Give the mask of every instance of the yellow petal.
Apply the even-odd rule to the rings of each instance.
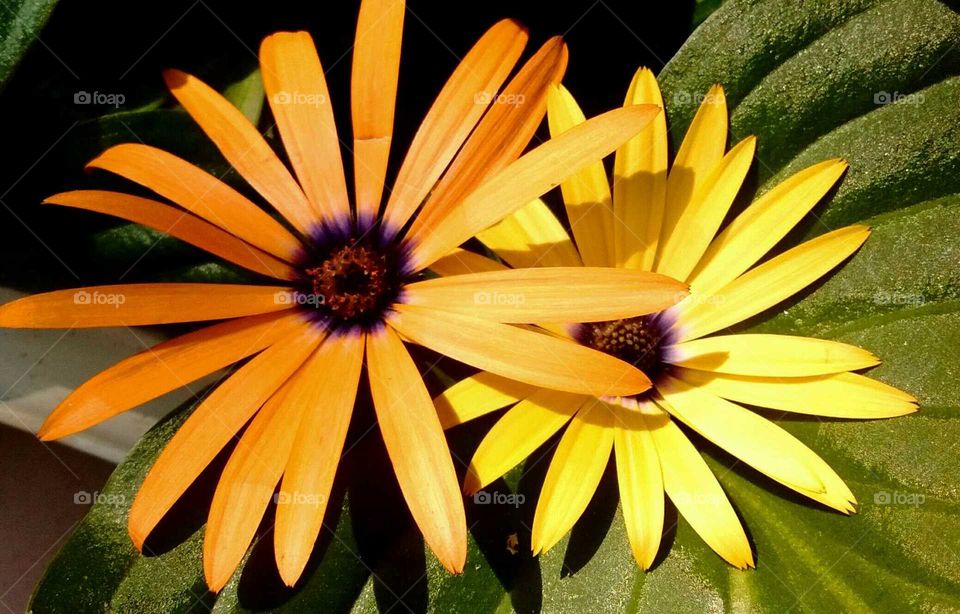
[[[738,334],[706,337],[672,346],[664,355],[665,360],[675,365],[688,368],[727,374],[774,377],[797,377],[821,375],[857,370],[874,366],[880,362],[873,354],[856,346],[816,338],[767,334]]]
[[[567,49],[561,37],[555,36],[546,41],[536,53],[531,57],[498,95],[447,171],[441,178],[412,224],[409,234],[416,235],[437,224],[468,195],[481,184],[518,158],[533,137],[546,111],[546,98],[549,87],[559,82],[565,72],[568,56]]]
[[[44,204],[53,204],[112,215],[148,227],[186,242],[243,267],[264,275],[287,280],[294,279],[297,275],[288,264],[205,221],[186,212],[153,200],[116,192],[93,190],[76,190],[51,196],[44,200]]]
[[[659,549],[664,526],[664,491],[660,460],[649,428],[638,411],[632,411],[620,407],[608,406],[614,412],[614,447],[621,504],[628,537],[634,558],[644,571],[650,568]]]
[[[171,339],[124,360],[101,372],[71,392],[47,418],[37,435],[43,440],[53,440],[73,434],[186,385],[269,347],[303,322],[303,316],[295,311],[229,320]]]
[[[741,569],[754,567],[753,555],[743,527],[719,483],[694,446],[668,416],[650,403],[641,415],[649,428],[660,459],[664,489],[679,512],[703,540],[719,555],[736,568]]]
[[[467,542],[465,514],[456,474],[443,431],[426,388],[415,364],[397,334],[389,326],[367,336],[367,361],[371,391],[381,432],[400,487],[412,515],[423,534],[426,542],[446,569],[452,573],[461,573],[465,562]]]
[[[610,458],[614,435],[612,411],[603,403],[590,398],[573,418],[556,449],[539,496],[532,530],[531,543],[534,555],[546,553],[569,531],[580,517],[594,494]]]
[[[314,208],[287,169],[257,129],[243,113],[217,92],[192,75],[177,70],[169,69],[164,72],[164,78],[170,91],[217,147],[233,168],[301,233],[308,234],[315,223],[321,219],[322,213]]]
[[[378,214],[392,137],[405,6],[404,0],[363,0],[360,5],[353,55],[351,82],[351,95],[356,211],[362,225],[370,224]]]
[[[663,396],[665,409],[702,435],[741,460],[776,480],[799,491],[823,492],[824,488],[817,476],[800,460],[799,450],[805,446],[772,422],[756,414],[672,377],[667,377],[658,386],[658,390]]]
[[[554,187],[564,179],[607,155],[645,126],[661,111],[657,108],[645,104],[613,110],[593,118],[542,144],[519,158],[483,184],[458,204],[439,224],[412,236],[413,252],[413,266],[423,268],[479,232],[489,227]]]
[[[541,199],[535,199],[493,226],[477,234],[476,238],[514,268],[530,268],[538,266],[580,266],[582,262],[576,248],[560,222]]]
[[[701,389],[730,400],[757,406],[803,414],[842,418],[864,419],[887,418],[905,415],[917,411],[916,399],[893,387],[859,374],[845,373],[806,377],[773,378],[717,374],[700,371],[681,370],[677,377]]]
[[[720,85],[715,85],[710,88],[689,127],[682,143],[675,157],[667,179],[667,192],[661,236],[661,242],[671,235],[684,212],[717,163],[722,159],[726,146],[728,117],[725,97],[723,89]]]
[[[264,405],[250,423],[231,455],[221,475],[211,504],[204,535],[203,550],[204,573],[208,587],[214,592],[219,592],[228,581],[240,563],[254,536],[282,474],[298,431],[304,411],[320,399],[304,395],[311,383],[300,368]]]
[[[689,279],[692,287],[699,293],[711,294],[743,273],[779,242],[823,197],[839,179],[848,166],[843,160],[833,159],[816,164],[796,173],[764,194],[728,225],[711,244]]]
[[[644,130],[617,149],[614,166],[613,199],[614,221],[614,241],[616,266],[635,269],[652,270],[660,236],[666,193],[668,154],[666,115],[661,112]],[[652,71],[641,67],[634,76],[627,93],[624,105],[650,104],[664,108],[661,92]]]
[[[599,267],[551,267],[545,268],[505,270],[437,278],[414,283],[404,287],[403,303],[507,323],[552,322],[568,323],[609,321],[643,315],[663,310],[686,296],[686,286],[668,277],[648,272]]]
[[[490,430],[481,442],[471,461],[464,484],[464,494],[471,495],[502,476],[532,453],[565,425],[573,415],[590,397],[541,389],[534,392],[505,413]]]
[[[577,246],[584,263],[588,266],[609,266],[613,264],[613,219],[610,189],[602,159],[586,166],[562,182],[561,189],[569,223]],[[551,137],[555,137],[584,122],[586,118],[573,97],[561,84],[551,89],[548,98],[548,122]]]
[[[842,483],[830,467],[800,441],[772,422],[748,410],[680,380],[670,377],[657,386],[664,398],[663,407],[703,436],[744,462],[773,479],[798,492],[816,500],[824,502],[844,512],[851,511],[852,495],[844,485],[837,491],[836,482]]]
[[[300,370],[297,377],[301,403],[306,407],[288,459],[278,497],[274,542],[277,565],[281,577],[287,586],[293,586],[300,577],[308,561],[321,527],[352,414],[363,360],[364,338],[360,335],[329,336]]]
[[[861,225],[852,225],[820,236],[793,248],[761,264],[720,289],[713,297],[693,295],[687,299],[691,306],[678,305],[679,315],[677,327],[680,332],[680,341],[694,339],[736,324],[773,306],[799,291],[834,268],[859,248],[870,234],[869,228]]]
[[[170,200],[187,210],[251,244],[282,259],[291,260],[301,251],[300,241],[262,209],[220,180],[190,163],[164,151],[142,144],[131,143],[113,146],[88,163],[87,167],[105,170],[135,182]]]
[[[98,286],[55,291],[25,297],[0,306],[0,327],[13,328],[78,328],[150,325],[224,319],[268,313],[290,309],[293,304],[292,292],[285,287],[232,284],[169,283],[147,283]]]
[[[448,388],[433,400],[441,423],[445,430],[507,406],[527,397],[538,389],[534,386],[486,372],[480,372],[472,376],[465,378]]]
[[[405,338],[466,364],[529,384],[562,391],[597,396],[626,396],[639,393],[650,387],[649,379],[637,369],[614,357],[556,337],[504,324],[400,304],[389,321]]]
[[[333,109],[322,66],[311,36],[306,32],[278,32],[264,38],[260,48],[260,65],[265,92],[288,157],[303,190],[316,211],[320,212],[327,223],[344,228],[348,226],[351,214]]]
[[[665,235],[660,245],[655,270],[678,279],[686,279],[706,250],[728,212],[750,168],[755,150],[756,138],[751,135],[736,145],[717,163],[687,204],[670,233]]]
[[[461,248],[458,248],[431,264],[430,270],[440,276],[449,276],[492,271],[498,271],[507,270],[506,266],[490,258]]]
[[[210,393],[183,424],[154,463],[139,490],[129,512],[128,529],[131,539],[137,548],[141,549],[146,538],[160,520],[196,478],[245,424],[301,365],[322,340],[322,334],[311,324],[304,323],[301,327],[248,362]]]
[[[523,51],[528,37],[525,31],[514,21],[507,19],[499,22],[489,29],[466,55],[446,83],[417,131],[399,171],[384,214],[385,230],[391,234],[399,231],[423,202],[487,109]]]

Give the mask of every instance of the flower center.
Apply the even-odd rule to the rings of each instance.
[[[377,308],[387,285],[387,264],[384,256],[364,246],[344,246],[335,251],[317,267],[306,269],[306,274],[311,278],[313,294],[321,298],[326,309],[344,319],[354,319],[369,313]]]
[[[654,383],[658,376],[664,372],[666,365],[663,360],[663,347],[668,331],[657,316],[641,316],[633,318],[605,322],[581,324],[575,336],[577,341],[581,344],[614,356],[634,366],[646,374]]]
[[[301,281],[296,295],[297,304],[305,310],[309,310],[333,327],[346,326],[358,326],[369,327],[379,322],[390,304],[398,297],[403,281],[399,263],[401,257],[388,247],[384,248],[373,241],[361,239],[348,239],[319,245],[306,257],[301,265]]]

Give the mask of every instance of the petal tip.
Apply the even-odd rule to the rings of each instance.
[[[289,588],[294,588],[302,575],[304,565],[298,564],[286,557],[278,558],[277,563],[278,572],[284,585]]]
[[[36,437],[43,442],[49,442],[58,439],[63,436],[56,432],[55,426],[48,420],[41,425],[36,434]]]
[[[462,487],[462,491],[465,496],[472,496],[482,489],[483,485],[472,466],[469,467]]]
[[[189,74],[178,69],[172,68],[162,69],[162,76],[168,89],[175,90],[185,85],[190,78]]]

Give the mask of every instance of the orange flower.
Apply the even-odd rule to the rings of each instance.
[[[140,143],[111,147],[89,164],[140,184],[178,206],[120,193],[94,190],[59,193],[45,202],[110,214],[158,229],[274,281],[255,285],[172,283],[105,286],[46,293],[0,307],[0,326],[34,328],[129,326],[216,320],[227,320],[166,342],[113,366],[79,387],[50,416],[39,432],[45,441],[70,435],[239,361],[250,359],[204,399],[168,444],[145,479],[129,513],[129,532],[137,548],[203,469],[248,424],[220,477],[203,542],[207,585],[216,592],[229,580],[247,549],[279,482],[274,546],[280,575],[291,586],[299,579],[318,535],[365,364],[379,425],[403,495],[430,548],[450,572],[461,572],[467,551],[464,507],[441,425],[422,378],[402,341],[411,341],[481,369],[537,385],[582,394],[633,394],[650,387],[647,377],[615,357],[509,324],[557,320],[588,307],[602,320],[634,316],[668,307],[685,286],[657,274],[601,269],[522,271],[420,280],[426,267],[444,268],[444,256],[461,243],[620,146],[660,112],[653,105],[612,110],[520,156],[543,117],[548,89],[561,80],[567,52],[560,38],[551,39],[503,86],[526,45],[526,32],[509,19],[493,26],[464,58],[435,101],[408,150],[381,215],[380,206],[391,142],[404,4],[395,0],[364,0],[360,13],[353,62],[352,101],[355,202],[351,207],[324,73],[309,34],[282,32],[265,38],[259,53],[265,90],[294,174],[239,111],[200,80],[176,70],[164,74],[172,93],[242,176],[291,228],[216,178],[173,155]],[[500,297],[522,297],[506,309]]]

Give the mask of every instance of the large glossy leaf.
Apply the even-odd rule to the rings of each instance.
[[[532,512],[551,446],[490,489],[499,503],[467,502],[472,543],[464,575],[450,578],[424,549],[404,510],[377,437],[363,438],[347,455],[338,488],[348,501],[326,521],[331,526],[297,591],[280,590],[270,558],[269,531],[244,568],[217,598],[202,592],[196,521],[158,556],[139,558],[126,541],[122,511],[97,505],[52,566],[35,599],[34,611],[67,610],[72,598],[94,610],[185,610],[198,602],[222,613],[274,609],[289,611],[581,612],[792,611],[953,611],[960,608],[960,494],[957,487],[960,395],[954,382],[960,374],[960,114],[960,15],[935,0],[732,0],[723,4],[694,34],[661,75],[674,145],[678,144],[700,97],[714,81],[725,84],[735,140],[752,133],[759,137],[758,165],[744,197],[763,192],[797,169],[826,158],[844,156],[852,165],[841,185],[785,244],[860,220],[876,228],[867,245],[826,282],[744,325],[742,329],[812,335],[863,345],[885,360],[871,375],[916,394],[922,411],[910,417],[873,422],[791,419],[773,413],[769,415],[825,457],[848,482],[861,503],[859,513],[849,518],[804,502],[704,442],[697,441],[744,520],[757,554],[757,570],[742,572],[725,565],[671,509],[662,554],[650,573],[642,573],[631,559],[610,469],[586,514],[568,538],[538,560],[527,555]],[[180,417],[156,428],[113,478],[109,491],[129,493]],[[489,420],[452,432],[456,457],[466,459]]]
[[[41,29],[46,22],[56,4],[56,0],[13,0],[3,4],[0,10],[0,88],[7,81],[29,47],[40,40],[39,35]]]

